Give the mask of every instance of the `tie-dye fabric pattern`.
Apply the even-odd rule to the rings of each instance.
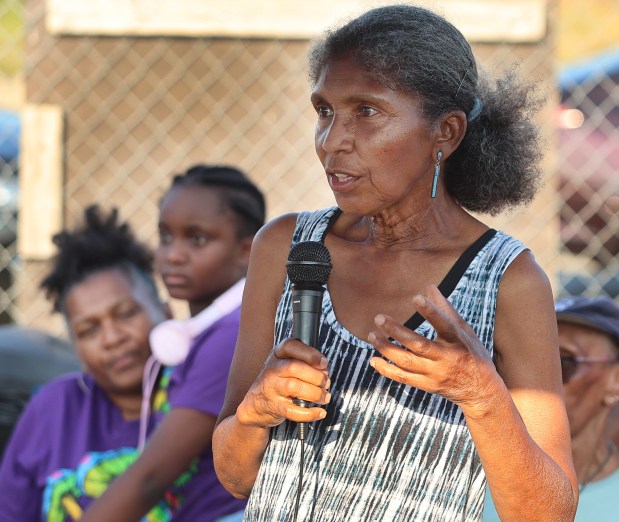
[[[386,379],[371,368],[368,361],[376,353],[370,344],[354,336],[337,322],[328,291],[324,297],[318,347],[329,360],[332,399],[327,408],[328,414],[324,420],[311,424],[305,444],[305,461],[304,482],[298,521],[384,521],[388,522],[435,521],[480,521],[483,511],[485,476],[461,411],[457,406],[442,397]],[[507,267],[525,248],[520,242],[499,231],[477,255],[449,297],[451,303],[471,326],[487,349],[492,352],[496,302],[499,283]],[[294,422],[273,429],[246,511],[245,522],[293,521],[300,455],[300,444],[296,437]],[[322,211],[300,213],[292,243],[309,240],[320,241],[336,208]],[[292,335],[291,284],[287,279],[275,321],[275,344]],[[429,338],[435,337],[435,330],[424,321],[416,331]]]

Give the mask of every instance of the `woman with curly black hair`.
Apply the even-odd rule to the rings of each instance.
[[[406,4],[375,8],[323,36],[310,53],[311,100],[316,112],[315,148],[338,207],[280,217],[262,229],[255,243],[244,296],[240,331],[223,410],[213,439],[216,470],[223,484],[236,496],[249,497],[245,521],[480,521],[486,480],[503,520],[572,520],[578,489],[570,452],[569,430],[563,401],[556,326],[551,286],[530,251],[519,241],[484,224],[470,212],[494,213],[531,201],[540,182],[538,133],[531,118],[537,106],[533,91],[510,73],[498,81],[481,79],[469,43],[453,25],[432,11]],[[307,241],[324,243],[332,261],[315,348],[293,338],[293,287],[285,268],[290,249]],[[309,424],[304,441],[295,442],[297,422]]]
[[[106,214],[94,205],[85,210],[84,223],[73,230],[64,230],[53,237],[58,252],[41,284],[56,311],[64,316],[70,337],[83,367],[82,373],[63,376],[45,385],[28,404],[17,425],[4,455],[0,472],[0,519],[13,522],[62,521],[78,520],[85,509],[103,490],[137,458],[142,398],[142,380],[145,364],[150,355],[149,334],[154,325],[167,318],[166,310],[159,299],[153,276],[153,255],[147,247],[136,240],[128,224],[120,222],[116,209]],[[166,512],[163,503],[155,508],[157,512]]]

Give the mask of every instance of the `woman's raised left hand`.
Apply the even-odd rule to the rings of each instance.
[[[386,358],[374,357],[369,362],[379,373],[391,379],[429,392],[438,394],[461,406],[485,403],[492,400],[494,386],[500,378],[496,370],[489,354],[468,323],[466,323],[435,286],[431,286],[422,294],[417,295],[412,299],[419,313],[433,326],[437,333],[435,340],[430,340],[411,330],[387,315],[380,314],[374,319],[377,329],[369,334],[368,341]],[[390,338],[400,343],[402,347],[392,342]]]

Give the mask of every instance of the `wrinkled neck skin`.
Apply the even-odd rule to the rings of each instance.
[[[598,414],[592,418],[585,428],[576,434],[572,433],[572,452],[574,464],[578,479],[581,485],[590,480],[592,474],[596,472],[608,457],[608,443],[610,439],[607,435],[607,427],[609,415],[609,408],[601,408]],[[602,471],[593,478],[593,482],[601,479],[609,475],[619,467],[619,454],[614,447],[614,454]]]
[[[377,248],[406,249],[431,249],[440,245],[445,242],[464,235],[465,230],[473,226],[479,226],[480,222],[459,206],[451,197],[446,196],[403,209],[389,208],[370,217],[362,218],[367,231],[367,241],[374,244]]]

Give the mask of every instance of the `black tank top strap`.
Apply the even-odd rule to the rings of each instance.
[[[439,290],[444,297],[449,297],[468,268],[473,260],[479,252],[495,235],[498,232],[493,228],[489,229],[464,251],[454,264],[448,273],[438,286]],[[423,323],[424,319],[419,313],[415,313],[404,325],[413,331]]]

